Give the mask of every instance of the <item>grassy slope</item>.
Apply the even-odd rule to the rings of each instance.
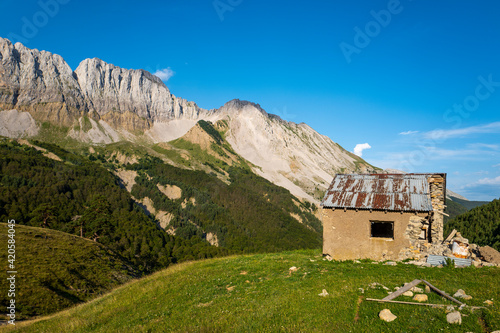
[[[18,324],[19,332],[190,332],[349,332],[443,332],[491,331],[500,328],[499,302],[500,298],[500,268],[421,268],[411,265],[384,266],[380,264],[324,261],[317,250],[302,251],[232,257],[180,264],[121,287],[106,295],[91,302],[37,321]],[[363,297],[382,298],[388,293],[381,288],[373,289],[367,287],[374,282],[381,283],[392,289],[416,278],[423,278],[452,295],[460,287],[474,298],[466,304],[482,306],[485,299],[494,299],[496,303],[484,310],[462,310],[463,322],[461,326],[447,324],[445,309],[409,305],[383,304],[366,301]],[[388,308],[399,317],[392,324],[381,321],[377,315],[384,308]],[[451,304],[435,294],[429,294],[429,303]],[[330,294],[326,297],[317,296],[324,288]],[[291,266],[299,267],[298,271],[290,273]],[[366,289],[363,294],[358,288]]]
[[[105,247],[97,243],[58,231],[20,225],[16,225],[15,230],[16,249],[17,291],[16,298],[18,306],[18,318],[25,318],[29,316],[49,314],[79,303],[86,301],[112,289],[140,275],[132,266],[120,257],[112,253]],[[7,280],[3,277],[0,281],[0,303],[4,310],[7,305]],[[0,223],[0,244],[7,244],[7,223]],[[7,252],[3,245],[0,254],[1,262],[7,264]]]

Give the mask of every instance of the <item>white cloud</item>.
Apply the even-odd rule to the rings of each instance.
[[[464,192],[466,192],[466,197],[472,200],[485,200],[490,201],[496,198],[500,198],[500,176],[493,178],[484,178],[464,186]]]
[[[464,137],[472,134],[493,133],[500,133],[500,122],[494,122],[489,124],[478,126],[473,126],[465,128],[459,129],[443,130],[439,129],[431,131],[424,133],[424,137],[428,139],[438,140],[439,139],[447,139],[455,137]]]
[[[360,157],[362,156],[362,152],[363,150],[372,148],[368,143],[365,143],[361,144],[357,144],[353,150],[354,154]]]
[[[485,178],[481,179],[476,183],[479,185],[496,185],[500,186],[500,176],[499,176],[495,178]]]
[[[496,144],[475,143],[474,143],[472,144],[468,144],[467,147],[474,149],[478,149],[484,148],[492,150],[499,150],[500,148],[500,146]]]
[[[493,165],[494,168],[500,167],[500,164],[495,164],[497,165]]]
[[[410,135],[419,133],[419,131],[408,131],[404,132],[400,132],[399,135]]]
[[[168,68],[157,70],[153,75],[157,76],[158,77],[163,81],[168,81],[175,73],[169,66]]]
[[[450,158],[477,159],[477,155],[481,155],[485,152],[475,149],[445,149],[434,147],[422,147],[422,150],[425,150],[425,154],[431,159],[434,160],[449,159]]]

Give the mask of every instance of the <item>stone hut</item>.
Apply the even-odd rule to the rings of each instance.
[[[446,193],[446,174],[441,173],[433,174],[336,174],[322,202],[323,238],[323,253],[339,260],[368,258],[376,260],[401,260],[417,254],[429,247],[443,241],[443,221]]]

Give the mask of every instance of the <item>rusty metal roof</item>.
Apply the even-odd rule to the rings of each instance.
[[[338,174],[334,178],[321,204],[325,208],[342,208],[365,209],[396,211],[433,211],[430,195],[430,188],[428,180],[433,174]]]

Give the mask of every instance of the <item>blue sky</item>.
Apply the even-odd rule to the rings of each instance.
[[[500,22],[500,2],[491,0],[478,2],[466,1],[395,0],[385,1],[340,1],[182,0],[144,1],[12,0],[3,0],[0,4],[0,36],[23,42],[27,47],[47,50],[62,55],[74,70],[84,58],[97,57],[124,68],[142,68],[152,72],[163,71],[166,84],[175,95],[194,101],[203,108],[217,108],[235,97],[258,103],[267,111],[290,121],[304,122],[352,152],[359,143],[372,148],[362,150],[362,157],[376,166],[415,172],[447,172],[449,189],[475,200],[491,200],[500,196]]]

